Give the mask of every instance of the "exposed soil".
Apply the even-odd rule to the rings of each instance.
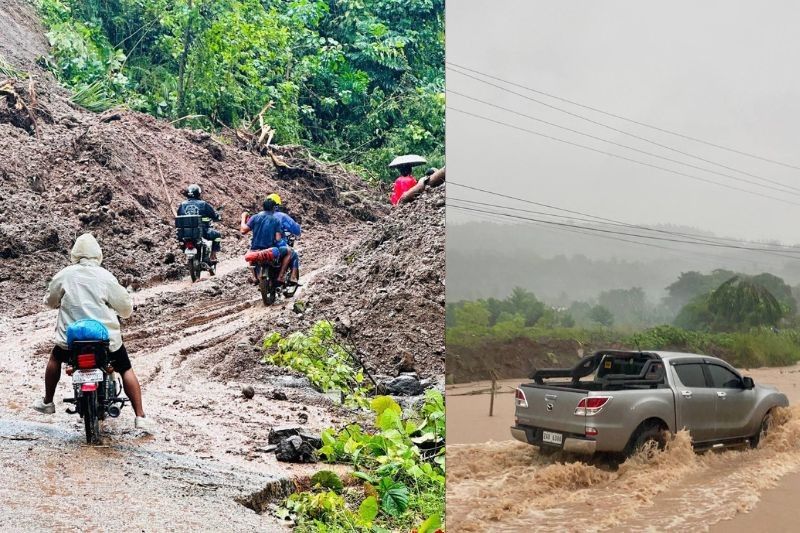
[[[231,142],[123,109],[96,115],[72,105],[67,92],[35,61],[49,50],[29,3],[13,0],[0,4],[0,54],[16,67],[33,75],[33,82],[10,79],[11,96],[0,97],[0,461],[0,521],[25,529],[117,528],[168,529],[178,523],[194,529],[274,530],[285,526],[250,509],[264,509],[264,494],[280,496],[291,490],[295,477],[307,475],[314,467],[280,464],[264,447],[271,427],[304,421],[310,429],[343,425],[355,417],[288,372],[261,364],[260,342],[269,331],[295,332],[322,318],[331,318],[373,373],[396,375],[400,360],[411,360],[423,377],[444,371],[444,192],[435,190],[409,205],[390,210],[385,193],[339,167],[317,163],[303,147],[276,147],[274,152],[289,168],[277,168],[271,159],[238,148]],[[143,386],[146,410],[160,427],[154,438],[134,432],[129,407],[120,419],[105,422],[108,448],[84,448],[78,418],[64,413],[59,398],[71,395],[64,378],[58,388],[56,416],[41,416],[28,407],[42,393],[42,377],[56,316],[40,302],[51,275],[69,263],[68,254],[75,237],[88,230],[96,236],[104,251],[104,265],[134,292],[135,314],[123,323],[123,337]],[[241,258],[250,240],[238,234],[239,213],[256,211],[265,194],[277,191],[304,231],[297,243],[303,285],[293,299],[265,308]],[[172,207],[180,201],[180,190],[193,181],[201,184],[210,203],[225,206],[220,228],[224,241],[217,277],[190,283],[174,239]],[[253,385],[256,397],[249,401],[241,396],[242,385]],[[293,302],[304,302],[305,312],[294,312]],[[287,399],[273,400],[273,392],[284,393]]]
[[[593,347],[574,340],[552,339],[531,339],[521,337],[500,343],[486,342],[467,347],[459,346],[449,350],[447,356],[447,383],[461,383],[491,379],[493,374],[499,379],[531,375],[534,369],[556,367],[568,368],[574,366],[582,356],[591,354],[596,349],[617,348],[606,345]]]

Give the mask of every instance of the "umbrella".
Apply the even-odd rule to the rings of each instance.
[[[416,166],[426,164],[428,160],[418,155],[410,154],[396,157],[388,166],[391,168],[398,167],[404,165]]]

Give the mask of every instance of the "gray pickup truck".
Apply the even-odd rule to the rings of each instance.
[[[511,429],[512,436],[518,440],[537,446],[545,453],[559,450],[587,454],[610,452],[630,455],[650,441],[663,445],[666,431],[674,433],[683,428],[689,429],[695,449],[720,447],[748,443],[755,447],[769,429],[773,408],[789,406],[787,397],[770,386],[758,385],[749,377],[743,377],[725,361],[709,356],[685,353],[603,350],[584,358],[572,369],[541,369],[532,374],[533,383],[523,384],[515,392],[515,424]]]

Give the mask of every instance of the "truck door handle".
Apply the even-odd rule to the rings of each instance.
[[[691,398],[692,396],[692,392],[688,390],[682,390],[681,393],[682,396],[686,398]]]
[[[719,391],[716,393],[719,398],[724,399],[727,397],[726,392]]]

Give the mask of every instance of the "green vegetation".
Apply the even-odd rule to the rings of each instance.
[[[444,0],[36,0],[46,26],[55,64],[50,66],[61,81],[76,93],[75,102],[95,112],[123,102],[134,109],[211,131],[224,125],[236,127],[246,124],[270,101],[264,120],[277,131],[275,141],[280,144],[303,143],[324,159],[360,166],[374,179],[394,177],[385,165],[396,154],[412,152],[427,156],[433,165],[444,162]]]
[[[791,364],[800,360],[800,321],[791,288],[779,277],[765,273],[754,277],[717,269],[708,275],[689,271],[668,287],[664,307],[686,300],[672,324],[646,327],[657,314],[646,301],[643,291],[638,288],[605,291],[599,295],[597,302],[573,302],[568,308],[551,308],[541,302],[532,294],[518,288],[505,301],[491,299],[447,304],[447,350],[484,347],[502,353],[502,344],[521,338],[544,343],[550,341],[573,340],[590,349],[621,347],[632,349],[672,350],[705,353],[719,356],[738,366],[775,366]]]
[[[353,407],[366,407],[368,403],[367,396],[369,389],[364,383],[363,369],[356,370],[353,365],[353,359],[349,351],[336,341],[333,325],[327,321],[319,321],[312,326],[307,333],[297,331],[285,337],[275,331],[264,339],[264,349],[273,351],[264,356],[264,362],[292,369],[302,373],[309,378],[312,384],[322,392],[332,392],[337,391],[343,393],[345,405]]]
[[[367,531],[371,532],[408,531],[416,527],[418,532],[435,532],[441,525],[445,505],[444,476],[445,411],[443,395],[435,390],[427,391],[423,404],[417,409],[404,410],[389,396],[368,397],[369,389],[363,383],[363,374],[353,366],[349,352],[336,341],[334,330],[330,322],[320,321],[313,325],[308,332],[295,332],[285,337],[278,333],[271,333],[264,342],[266,362],[296,370],[306,375],[315,386],[323,391],[341,391],[346,405],[356,409],[370,409],[374,414],[374,429],[366,429],[358,424],[351,424],[339,431],[328,429],[321,434],[323,445],[318,454],[327,463],[348,463],[354,470],[348,484],[332,471],[322,470],[312,477],[310,490],[292,494],[277,513],[282,518],[292,518],[297,524],[297,531],[314,532]]]
[[[404,414],[400,406],[390,397],[382,396],[373,399],[369,406],[375,414],[375,432],[366,431],[356,423],[339,431],[327,430],[322,433],[323,444],[320,455],[327,462],[347,463],[353,467],[352,483],[345,484],[334,472],[320,471],[312,478],[312,489],[291,495],[277,514],[282,517],[295,519],[299,532],[367,531],[372,532],[404,531],[433,532],[440,528],[445,504],[445,463],[444,452],[445,418],[443,396],[437,391],[429,391],[420,410]]]

